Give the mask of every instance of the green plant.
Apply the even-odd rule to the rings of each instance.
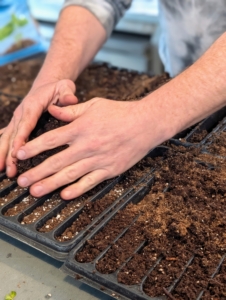
[[[4,300],[12,300],[16,297],[17,293],[15,291],[11,291],[10,293],[5,296]]]
[[[28,22],[28,20],[26,18],[22,17],[21,18],[16,16],[15,14],[12,14],[10,22],[7,23],[7,24],[0,28],[0,41],[4,39],[10,35],[12,34],[12,33],[16,28],[25,26]]]

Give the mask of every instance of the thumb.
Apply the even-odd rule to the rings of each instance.
[[[69,106],[61,107],[54,105],[50,105],[48,109],[49,113],[54,117],[59,120],[66,122],[71,122],[78,118],[79,117],[84,113],[88,106],[87,107],[86,103],[80,103],[82,104],[73,105]]]
[[[59,102],[57,103],[59,106],[63,106],[72,105],[78,103],[78,99],[77,98],[74,94],[76,89],[75,84],[70,80],[62,80],[59,84],[58,94],[59,96]]]

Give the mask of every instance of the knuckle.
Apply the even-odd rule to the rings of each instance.
[[[57,156],[53,156],[49,158],[49,163],[52,170],[57,171],[61,170],[63,167],[63,161],[61,157]]]
[[[70,182],[72,182],[76,180],[77,178],[77,172],[74,168],[70,168],[70,169],[66,171],[66,179]]]
[[[96,185],[97,184],[95,179],[94,176],[90,175],[86,175],[85,181],[86,179],[86,184],[88,187],[92,187]]]
[[[51,149],[56,147],[57,135],[55,134],[49,134],[45,136],[44,137],[44,143],[47,147]]]

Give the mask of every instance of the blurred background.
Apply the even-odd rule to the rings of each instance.
[[[95,58],[95,60],[108,62],[119,67],[158,74],[162,73],[163,69],[158,53],[158,38],[159,34],[158,23],[158,0],[133,0],[132,5],[118,24],[112,35],[99,52]],[[40,26],[39,30],[41,34],[45,39],[49,45],[60,10],[65,0],[28,0],[28,2],[32,16],[37,20]]]

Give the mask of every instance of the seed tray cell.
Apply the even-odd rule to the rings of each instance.
[[[129,196],[140,185],[145,185],[146,178],[153,172],[155,165],[154,159],[158,160],[158,157],[163,158],[168,149],[165,147],[159,147],[150,152],[144,159],[124,174],[114,179],[101,184],[99,188],[95,188],[95,193],[91,191],[84,195],[72,201],[63,201],[56,192],[50,195],[37,199],[30,196],[28,191],[24,191],[24,195],[6,203],[1,210],[0,221],[1,227],[3,232],[12,234],[12,230],[19,234],[18,239],[50,255],[59,260],[65,260],[70,250],[84,238],[87,233],[119,204],[125,198]],[[99,208],[99,202],[105,203],[105,197],[108,204],[101,211]],[[77,225],[79,230],[75,231]],[[82,216],[82,223],[79,221]],[[110,196],[113,192],[114,196]],[[83,217],[87,217],[87,220]]]
[[[195,146],[203,145],[209,138],[213,133],[217,132],[225,125],[226,121],[226,106],[214,113],[199,123],[179,133],[171,139],[171,142],[178,145],[182,145],[186,146],[197,145]]]
[[[186,295],[182,296],[181,292],[184,288],[183,280],[188,277],[196,278],[196,282],[191,284],[197,285],[194,296],[188,299],[203,299],[205,293],[209,288],[209,282],[213,281],[220,273],[221,268],[226,256],[223,250],[218,253],[213,254],[209,253],[208,244],[205,249],[199,248],[194,252],[185,248],[186,242],[182,243],[176,242],[183,238],[183,227],[177,227],[177,223],[171,223],[167,232],[172,232],[175,238],[166,253],[160,248],[154,248],[151,235],[145,240],[136,229],[136,224],[138,220],[142,223],[142,219],[139,210],[131,210],[130,205],[142,203],[142,199],[151,191],[155,191],[155,181],[162,169],[159,169],[146,181],[146,185],[141,187],[126,199],[119,204],[116,209],[112,212],[85,237],[70,253],[69,257],[62,268],[64,272],[103,291],[117,299],[132,299],[136,300],[167,299],[187,299]],[[161,274],[169,274],[168,269],[174,270],[174,264],[177,268],[175,273],[170,273],[171,277],[166,277],[158,295],[148,296],[149,292],[147,283],[154,283]],[[201,161],[198,154],[194,161],[195,164],[200,165],[200,174],[207,180],[210,172],[214,172],[216,166],[206,161]],[[167,192],[171,193],[171,187],[170,182],[162,191],[163,195]],[[139,278],[133,278],[133,270],[139,270]],[[120,228],[120,220],[125,219],[124,227]],[[134,283],[128,285],[125,280],[127,276],[130,280]],[[163,174],[168,169],[163,165],[162,170]],[[135,214],[126,214],[127,208]],[[158,226],[156,223],[156,235],[158,231]],[[107,228],[113,228],[114,230],[110,232]],[[205,168],[209,173],[205,175]],[[130,264],[135,260],[137,264]],[[161,234],[159,240],[161,246]],[[190,229],[196,231],[195,227]],[[210,209],[207,201],[207,208]],[[219,191],[221,194],[221,187]]]

